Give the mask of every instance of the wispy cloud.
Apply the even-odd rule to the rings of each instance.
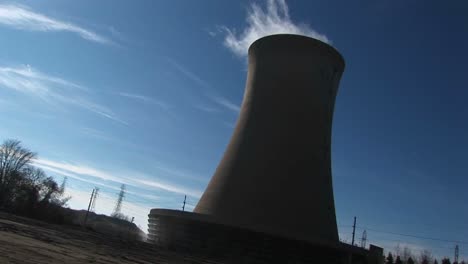
[[[230,101],[224,97],[220,96],[212,96],[211,99],[216,103],[233,112],[238,113],[239,113],[240,109],[240,106]]]
[[[49,168],[53,168],[70,173],[78,174],[82,175],[86,175],[103,180],[112,181],[119,183],[123,183],[128,184],[128,179],[121,177],[117,177],[110,173],[84,165],[76,165],[68,163],[63,162],[59,162],[46,159],[38,159],[33,162],[39,166],[48,166]]]
[[[138,183],[143,186],[154,187],[158,189],[162,189],[171,192],[181,194],[185,194],[189,195],[193,197],[201,197],[202,193],[200,191],[194,190],[193,190],[179,186],[173,185],[167,183],[163,183],[158,181],[139,179],[136,179],[135,182]]]
[[[248,26],[239,34],[237,34],[236,30],[223,26],[222,28],[226,34],[224,41],[225,46],[237,55],[242,56],[246,56],[250,45],[256,40],[262,37],[269,35],[286,33],[289,34],[295,34],[308,36],[330,44],[330,40],[324,35],[319,33],[306,24],[296,24],[291,20],[288,7],[285,0],[268,0],[266,6],[266,10],[262,9],[259,5],[253,3],[248,11],[246,21]]]
[[[154,167],[156,169],[162,173],[171,177],[172,178],[180,178],[186,180],[199,181],[197,182],[204,181],[203,178],[198,175],[188,171],[177,168],[176,168],[161,164],[162,163],[155,162]]]
[[[51,166],[43,164],[40,160],[39,162],[35,162],[35,166],[36,166],[48,172],[51,172],[60,175],[83,182],[91,184],[91,185],[103,187],[107,189],[116,191],[120,191],[120,182],[113,185],[100,181],[93,180],[85,178],[75,173]],[[148,202],[153,202],[158,200],[162,197],[159,196],[126,190],[126,192],[135,196],[143,198]]]
[[[85,178],[74,173],[51,166],[46,165],[36,161],[35,166],[40,168],[48,172],[49,172],[64,176],[84,182],[97,186],[101,186],[110,189],[119,191],[121,189],[117,186],[114,186],[106,183]]]
[[[111,141],[115,140],[114,138],[108,135],[102,131],[93,128],[87,127],[83,127],[80,129],[82,133],[88,136],[104,140]]]
[[[136,94],[123,92],[118,92],[117,94],[123,97],[124,97],[142,102],[147,103],[153,104],[158,106],[166,110],[170,108],[170,105],[165,102],[161,101],[145,95]]]
[[[91,41],[102,44],[111,44],[112,41],[90,30],[72,23],[59,20],[31,10],[29,7],[21,5],[5,4],[0,4],[0,24],[22,30],[37,31],[48,32],[59,31],[68,32],[76,34],[82,38]]]
[[[189,188],[161,180],[156,180],[152,177],[139,172],[134,171],[125,173],[125,175],[132,175],[130,176],[123,176],[123,173],[115,173],[80,164],[71,164],[71,163],[55,161],[46,159],[38,159],[34,161],[36,166],[70,177],[87,180],[88,179],[79,176],[84,176],[93,178],[104,181],[108,181],[120,184],[124,184],[142,189],[153,189],[166,191],[179,194],[185,194],[197,198],[201,196],[201,191],[199,190]]]
[[[216,113],[220,112],[220,109],[213,107],[202,104],[195,104],[194,106],[195,108],[205,112],[212,113]]]
[[[128,124],[119,118],[108,108],[89,99],[89,89],[75,83],[56,77],[48,75],[35,69],[28,65],[13,67],[4,67],[0,66],[0,88],[6,88],[20,92],[28,96],[38,98],[47,103],[56,106],[59,104],[78,107],[92,112],[101,116],[126,125]]]
[[[235,123],[224,121],[223,124],[227,127],[231,129],[235,128]]]
[[[167,61],[175,68],[181,73],[201,87],[207,89],[211,89],[210,85],[196,74],[184,66],[173,59],[169,58],[167,58]]]
[[[176,61],[172,59],[168,58],[169,63],[176,69],[186,77],[205,90],[203,92],[208,99],[222,107],[228,110],[233,112],[238,113],[240,109],[240,107],[226,98],[222,96],[216,95],[212,88],[210,84],[195,73]],[[197,105],[196,104],[195,108],[208,112],[216,112],[216,108]]]

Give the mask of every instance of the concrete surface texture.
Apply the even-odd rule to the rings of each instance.
[[[256,40],[249,49],[249,67],[244,97],[239,117],[232,137],[225,153],[215,173],[195,209],[195,213],[211,215],[218,222],[287,237],[311,241],[338,242],[338,238],[332,184],[330,148],[332,119],[335,99],[340,79],[344,69],[344,60],[336,50],[327,44],[308,37],[293,35],[273,35]]]
[[[286,238],[230,225],[225,225],[214,222],[208,217],[199,214],[166,209],[152,209],[149,216],[149,242],[154,243],[158,249],[182,252],[193,257],[200,256],[205,259],[215,260],[225,263],[233,263],[237,264],[244,263],[266,264],[279,263],[317,263],[338,264],[349,263],[350,256],[353,264],[364,263],[370,254],[367,250],[342,243],[311,243],[307,241]]]

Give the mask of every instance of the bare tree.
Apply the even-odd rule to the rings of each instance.
[[[403,251],[401,255],[402,258],[405,263],[406,263],[408,259],[412,257],[412,253],[410,248],[406,246],[403,249]]]
[[[451,264],[451,262],[449,258],[446,257],[442,259],[441,263],[444,264]]]
[[[394,264],[394,260],[393,256],[391,252],[389,252],[387,258],[386,257],[386,262],[384,263],[389,264]]]
[[[33,206],[39,199],[39,192],[41,188],[43,182],[47,177],[43,170],[29,165],[26,165],[18,175],[18,177],[14,180],[14,184],[10,184],[9,190],[12,190],[11,194],[8,198],[8,202],[13,202],[17,206],[21,206],[18,204],[22,204],[29,209],[33,209],[29,206]]]
[[[428,250],[424,250],[421,252],[420,259],[420,263],[423,264],[428,264],[434,261],[433,260],[432,252]]]
[[[51,203],[58,205],[62,207],[66,206],[68,202],[72,197],[70,196],[65,196],[65,191],[68,178],[66,177],[65,176],[58,191],[52,196]]]
[[[399,255],[396,257],[395,264],[403,264],[403,263]]]
[[[64,193],[66,182],[66,178],[60,187],[52,177],[47,176],[42,169],[35,167],[32,161],[36,158],[36,153],[30,151],[22,146],[20,141],[16,140],[6,140],[0,146],[0,209],[30,217],[39,218],[45,220],[57,222],[62,222],[64,218],[64,214],[62,208],[68,201],[72,197],[64,197]]]
[[[47,177],[45,173],[42,169],[32,166],[28,166],[30,165],[26,166],[25,167],[22,172],[28,184],[33,185],[40,185]]]
[[[41,187],[40,194],[41,199],[40,200],[41,203],[49,203],[51,200],[54,193],[58,193],[60,190],[58,184],[54,181],[52,177],[47,177],[43,182]]]
[[[6,201],[11,200],[12,196],[14,193],[14,186],[17,186],[20,181],[24,180],[23,174],[23,170],[26,169],[31,162],[36,156],[36,153],[32,152],[28,149],[22,147],[21,142],[17,140],[5,140],[0,146],[0,205],[4,205]]]
[[[19,171],[26,165],[30,163],[32,159],[36,158],[36,153],[32,152],[28,149],[21,146],[21,142],[18,140],[14,140],[10,139],[4,141],[0,147],[0,180],[3,181],[8,174],[15,171]]]
[[[396,256],[400,256],[401,254],[401,248],[399,243],[397,243],[397,246],[396,244],[394,251],[395,249],[395,254]]]

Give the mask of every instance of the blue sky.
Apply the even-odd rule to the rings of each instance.
[[[353,215],[358,217],[357,238],[366,228],[369,242],[394,250],[397,245],[411,247],[415,253],[426,248],[438,256],[453,256],[454,242],[426,239],[422,237],[460,242],[460,254],[468,259],[467,229],[468,145],[468,82],[466,61],[468,57],[468,5],[466,1],[289,1],[287,5],[279,1],[106,1],[48,1],[0,1],[0,135],[2,139],[16,138],[40,154],[37,164],[59,180],[68,175],[68,191],[73,197],[69,205],[74,208],[85,208],[92,188],[97,185],[101,190],[96,206],[96,212],[111,213],[120,183],[126,183],[128,192],[122,211],[135,219],[146,230],[146,215],[151,207],[180,208],[184,194],[188,195],[188,210],[193,208],[215,169],[231,136],[242,99],[246,75],[246,50],[250,42],[267,33],[304,33],[328,42],[342,53],[347,63],[337,99],[333,127],[332,159],[335,200],[341,239],[350,241]],[[416,235],[409,237],[381,232]]]

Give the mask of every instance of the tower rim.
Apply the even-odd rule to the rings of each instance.
[[[331,45],[320,40],[307,36],[296,34],[271,34],[273,35],[268,35],[260,38],[256,40],[250,45],[248,49],[248,53],[249,57],[255,54],[257,47],[262,45],[262,43],[269,42],[273,42],[277,41],[286,40],[290,43],[291,39],[294,39],[299,42],[305,42],[303,43],[309,42],[311,47],[317,48],[317,47],[325,53],[329,55],[339,66],[340,64],[341,71],[344,71],[345,65],[345,61],[343,57],[339,51]]]

